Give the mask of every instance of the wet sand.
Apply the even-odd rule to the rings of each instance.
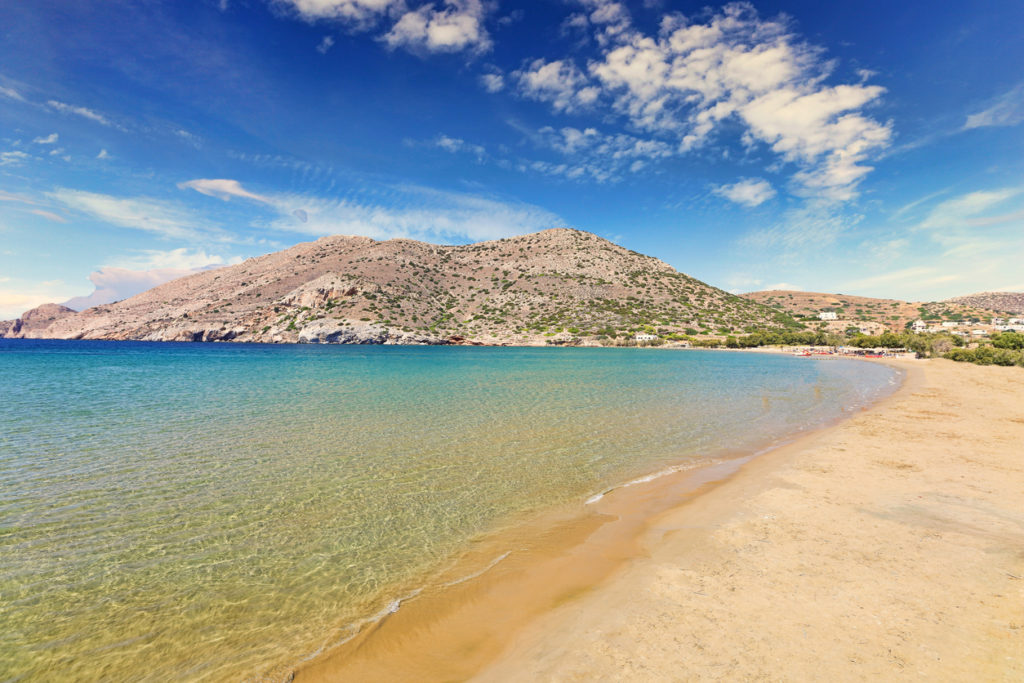
[[[515,637],[499,660],[478,674],[477,680],[856,680],[931,679],[935,680],[1024,680],[1024,374],[1018,368],[982,367],[940,360],[895,362],[910,373],[898,394],[843,423],[753,461],[726,483],[655,520],[641,541],[643,554],[591,593],[544,615]]]
[[[592,507],[563,509],[478,545],[451,573],[452,578],[483,572],[469,581],[429,589],[359,637],[297,671],[296,681],[375,680],[618,680],[939,678],[945,680],[1019,680],[1024,678],[1024,374],[1014,368],[981,367],[942,361],[891,361],[909,374],[898,393],[852,418],[747,462],[738,460],[614,491]]]

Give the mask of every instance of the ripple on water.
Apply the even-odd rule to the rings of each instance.
[[[830,419],[891,389],[892,370],[871,364],[743,354],[650,352],[632,350],[264,346],[0,341],[0,384],[8,395],[0,406],[0,623],[0,678],[35,677],[211,680],[243,677],[292,663],[350,635],[413,596],[426,577],[482,532],[525,512],[591,496],[729,452],[741,452]]]

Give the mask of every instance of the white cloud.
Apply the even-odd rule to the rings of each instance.
[[[173,203],[149,198],[122,198],[100,194],[61,188],[47,195],[69,208],[116,226],[149,232],[165,238],[194,239],[201,237],[201,231],[196,227],[201,223],[197,218]]]
[[[11,201],[29,204],[34,204],[38,203],[28,196],[7,192],[0,189],[0,201]]]
[[[215,197],[238,196],[256,199],[273,212],[273,216],[261,224],[265,228],[308,235],[357,234],[379,239],[406,238],[445,242],[499,238],[567,225],[560,217],[537,206],[463,193],[442,191],[416,186],[396,186],[388,189],[389,205],[361,197],[331,198],[291,193],[267,193],[258,195],[247,190],[236,180],[221,179],[214,181],[190,181],[180,185]],[[443,136],[439,139],[457,151],[467,144],[460,140]]]
[[[55,222],[64,223],[68,222],[65,218],[53,212],[41,209],[31,209],[29,212]]]
[[[408,186],[396,188],[392,205],[386,206],[356,199],[332,199],[298,195],[283,195],[275,197],[275,205],[280,215],[268,225],[274,229],[313,235],[350,234],[364,235],[377,239],[407,238],[438,242],[494,239],[567,225],[560,217],[537,206],[462,193],[440,191]],[[296,210],[303,211],[308,220],[298,223],[293,217]]]
[[[316,49],[320,54],[326,54],[331,48],[335,44],[335,39],[331,36],[328,35],[323,37],[321,41],[318,45]]]
[[[941,284],[965,280],[964,273],[952,273],[939,268],[928,266],[914,266],[882,274],[851,281],[842,286],[844,291],[849,290],[876,289],[880,286],[889,287],[904,287],[911,286],[917,289],[931,287]]]
[[[940,203],[933,208],[926,218],[914,227],[919,230],[951,230],[975,226],[981,215],[1023,192],[1024,188],[1003,188],[998,190],[980,191],[972,192]],[[1012,220],[1016,214],[1012,214],[1001,218]]]
[[[468,152],[474,155],[479,159],[483,159],[487,154],[485,148],[480,145],[468,143],[462,139],[458,138],[453,138],[443,134],[435,139],[432,144],[451,153],[464,152]]]
[[[483,23],[492,6],[479,0],[445,0],[437,2],[422,2],[412,6],[405,0],[275,0],[275,5],[296,15],[307,22],[334,21],[353,31],[371,31],[383,23],[389,26],[380,38],[392,48],[401,47],[417,52],[457,52],[462,51],[483,52],[491,47],[491,39]]]
[[[229,201],[231,197],[239,197],[270,204],[271,200],[264,196],[245,190],[238,181],[230,179],[196,179],[189,181],[182,182],[178,184],[179,189],[192,189],[205,195]]]
[[[406,12],[381,39],[391,48],[403,47],[412,51],[441,52],[457,52],[469,49],[479,53],[491,49],[491,40],[483,24],[485,12],[482,0],[446,0],[444,9],[438,9],[434,4],[426,4],[413,11]]]
[[[96,159],[106,159],[110,158],[108,151],[104,148],[105,149],[101,149],[99,153],[97,154]]]
[[[1024,83],[1020,83],[1009,91],[991,101],[985,109],[968,116],[963,127],[964,130],[995,126],[1012,126],[1024,122]]]
[[[589,11],[586,21],[597,33],[600,55],[581,68],[573,59],[533,60],[515,74],[521,95],[550,103],[555,112],[573,112],[584,107],[607,103],[612,113],[661,141],[671,141],[679,155],[712,143],[716,133],[739,125],[748,145],[765,144],[782,162],[796,164],[794,179],[799,193],[832,201],[846,201],[856,196],[856,187],[871,168],[866,162],[890,143],[891,127],[863,115],[862,110],[883,95],[883,88],[864,84],[825,86],[833,64],[823,58],[822,50],[801,40],[783,19],[763,20],[751,4],[737,1],[697,21],[677,13],[665,16],[656,35],[649,35],[634,27],[624,5],[606,0],[578,0]]]
[[[278,0],[277,5],[292,10],[305,20],[311,22],[319,20],[335,20],[349,24],[359,29],[368,29],[382,16],[398,11],[404,4],[403,0]]]
[[[785,291],[804,291],[804,288],[798,285],[785,282],[779,282],[766,285],[763,290],[772,291],[782,290]]]
[[[56,132],[44,137],[38,137],[33,140],[33,143],[45,145],[55,144],[58,140],[59,136]]]
[[[0,287],[0,320],[8,320],[18,318],[25,312],[46,303],[53,303],[62,301],[73,295],[78,288],[72,287],[61,281],[33,282],[16,281],[8,278],[0,280],[6,287]]]
[[[550,102],[555,111],[570,112],[594,104],[600,92],[598,88],[590,84],[587,78],[575,64],[567,60],[556,60],[549,62],[542,59],[536,59],[523,69],[512,74],[518,83],[521,94],[532,99]]]
[[[140,270],[180,270],[189,271],[199,269],[204,269],[229,263],[222,256],[208,253],[201,249],[191,249],[183,247],[169,250],[139,250],[132,255],[118,260],[106,267]],[[237,262],[241,259],[235,259],[230,262]]]
[[[798,261],[811,254],[821,254],[864,218],[842,212],[829,202],[811,202],[804,206],[786,211],[779,223],[773,226],[752,231],[740,239],[741,246],[760,251],[766,258],[770,249],[771,256],[784,263]]]
[[[774,197],[776,192],[766,180],[757,178],[749,178],[730,185],[722,185],[714,187],[712,191],[716,194],[736,203],[751,207],[757,206]]]
[[[28,154],[22,151],[14,150],[0,153],[0,166],[10,165],[11,166],[21,165],[25,160],[29,158]]]
[[[480,78],[481,83],[487,92],[494,93],[501,91],[505,88],[505,80],[503,75],[498,72],[484,73]]]
[[[65,103],[53,100],[48,100],[47,105],[60,113],[76,115],[88,119],[106,126],[114,126],[114,124],[101,114],[93,110],[83,107],[70,105]]]
[[[523,168],[551,175],[563,176],[571,180],[588,179],[603,182],[618,181],[625,172],[636,173],[652,161],[675,155],[674,147],[663,141],[641,138],[623,133],[615,134],[605,134],[592,127],[581,129],[570,127],[557,129],[547,126],[532,134],[533,142],[558,152],[571,160],[567,163],[554,163],[539,161],[524,164]]]
[[[16,90],[8,87],[0,86],[0,95],[14,100],[22,102],[26,101],[24,97]]]
[[[219,255],[211,255],[202,250],[191,250],[184,247],[165,251],[155,250],[142,250],[111,265],[103,266],[88,276],[95,290],[87,296],[79,296],[66,301],[64,305],[79,310],[125,299],[164,283],[190,274],[241,261],[237,258],[227,261]]]

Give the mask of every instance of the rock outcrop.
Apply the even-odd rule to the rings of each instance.
[[[58,304],[48,303],[27,311],[17,320],[0,322],[0,337],[15,338],[31,338],[44,333],[54,322],[78,314],[72,309]]]

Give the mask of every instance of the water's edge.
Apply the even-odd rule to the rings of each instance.
[[[874,409],[906,388],[907,370],[883,363],[895,371],[887,391],[873,396],[869,402],[844,407],[844,414],[816,425],[805,427],[744,452],[720,453],[699,461],[687,460],[606,488],[580,500],[550,508],[510,522],[478,540],[469,562],[457,561],[438,576],[464,572],[466,576],[452,580],[438,579],[412,590],[360,624],[344,638],[297,658],[293,667],[271,675],[271,680],[307,683],[374,678],[375,673],[385,678],[425,680],[464,680],[495,659],[512,633],[549,609],[592,590],[639,555],[639,539],[655,519],[704,495],[736,476],[748,463],[823,433],[863,411]],[[479,635],[488,628],[474,614],[506,624],[499,634]],[[520,585],[524,574],[532,574],[528,581],[542,595],[532,601]],[[500,575],[492,571],[515,555],[518,566]],[[550,536],[536,547],[523,547],[527,538]],[[473,565],[489,555],[495,556],[482,567]],[[501,595],[519,595],[516,601],[502,600]],[[481,595],[490,595],[493,606],[481,600]],[[564,595],[551,601],[551,592]],[[434,634],[423,639],[424,630]]]

